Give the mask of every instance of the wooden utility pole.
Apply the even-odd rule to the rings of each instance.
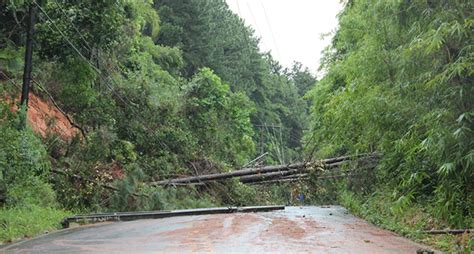
[[[325,159],[310,163],[295,163],[291,164],[267,166],[244,168],[239,170],[223,173],[218,173],[194,176],[172,179],[158,181],[150,183],[152,186],[167,185],[182,184],[197,183],[221,180],[236,177],[240,177],[241,182],[248,182],[261,181],[279,176],[284,177],[291,175],[306,173],[315,169],[315,166],[321,165],[325,169],[330,169],[337,168],[344,164],[357,160],[373,159],[377,159],[377,154],[373,153],[374,154],[364,154],[352,156],[344,156]]]
[[[32,63],[33,45],[37,8],[36,4],[34,2],[29,5],[29,17],[27,27],[27,35],[25,47],[25,59],[23,78],[23,83],[21,97],[21,101],[20,103],[23,108],[24,106],[26,111],[28,107],[28,102],[30,86],[31,81]]]

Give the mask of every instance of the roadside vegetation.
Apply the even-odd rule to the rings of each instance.
[[[342,188],[338,188],[339,201],[356,213],[372,222],[414,237],[417,230],[452,228],[474,228],[474,143],[473,28],[472,1],[387,1],[355,0],[348,2],[339,17],[339,27],[333,39],[332,45],[326,50],[323,68],[326,74],[307,95],[313,102],[311,110],[311,131],[304,138],[309,142],[316,145],[316,157],[324,157],[341,154],[376,151],[382,154],[372,182],[362,181],[357,189],[357,179],[344,180]],[[451,241],[440,240],[435,243],[446,250],[457,252],[459,247]],[[473,242],[472,235],[463,240],[466,254],[472,251]]]
[[[446,250],[470,252],[474,247],[472,235],[428,237],[420,231],[436,228],[474,228],[474,143],[473,28],[472,1],[388,1],[356,0],[346,1],[331,45],[325,52],[321,69],[325,75],[318,81],[310,71],[298,63],[286,69],[273,59],[270,52],[260,52],[258,38],[222,0],[38,1],[7,0],[0,3],[0,242],[7,242],[58,228],[63,217],[72,214],[98,212],[189,208],[225,205],[298,204],[292,194],[305,192],[307,204],[341,204],[368,221]],[[236,179],[213,183],[206,186],[168,187],[152,187],[150,182],[190,175],[225,172],[236,169],[266,151],[265,164],[280,164],[307,159],[373,152],[381,154],[377,169],[370,171],[361,169],[354,177],[323,179],[315,174],[310,181],[268,187],[244,185]],[[35,126],[22,127],[26,112],[16,106],[22,80],[26,24],[31,5],[38,10],[34,48],[32,94],[65,112],[76,126],[70,138],[56,132],[34,133]],[[48,130],[54,130],[55,119],[48,119]]]
[[[315,78],[300,63],[289,69],[283,69],[270,55],[259,51],[258,40],[238,16],[231,12],[225,2],[217,0],[155,1],[26,1],[12,0],[0,2],[0,90],[1,98],[0,167],[0,241],[8,241],[35,234],[59,225],[60,219],[67,214],[89,212],[186,208],[231,205],[257,204],[257,191],[236,181],[217,183],[204,189],[199,187],[157,188],[149,186],[147,182],[187,175],[228,171],[241,166],[264,151],[269,151],[267,163],[279,163],[296,157],[309,106],[301,97],[315,82]],[[46,119],[51,128],[47,133],[33,133],[37,126],[21,127],[26,114],[13,103],[18,97],[22,80],[25,37],[30,6],[37,8],[37,16],[33,65],[32,93],[40,99],[58,107],[68,115],[76,127],[71,138],[65,138],[54,130],[55,119]],[[277,132],[267,126],[280,126]]]

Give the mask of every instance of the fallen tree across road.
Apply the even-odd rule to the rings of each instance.
[[[375,152],[370,154],[364,154],[352,156],[345,156],[320,160],[312,162],[297,163],[282,165],[265,166],[252,168],[243,168],[243,169],[230,172],[201,175],[158,181],[150,183],[153,186],[160,186],[199,183],[227,179],[237,177],[241,177],[241,181],[245,183],[248,179],[258,178],[265,179],[277,176],[285,176],[302,173],[307,173],[313,170],[322,170],[336,168],[344,164],[355,160],[359,161],[376,159],[378,155]],[[248,175],[248,178],[244,177]]]
[[[294,169],[287,170],[274,172],[263,174],[257,174],[246,176],[240,177],[240,181],[244,183],[250,183],[260,181],[268,180],[280,177],[290,176],[292,175],[299,174],[308,173],[315,169],[314,167],[306,168],[307,167],[303,167]],[[336,168],[348,162],[349,161],[339,161],[341,162],[336,162],[331,164],[327,164],[319,165],[319,170],[321,171],[329,169]]]

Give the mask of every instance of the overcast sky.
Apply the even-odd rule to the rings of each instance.
[[[316,73],[321,55],[321,51],[330,43],[331,37],[321,39],[321,35],[333,31],[337,26],[337,20],[336,16],[342,8],[339,0],[226,0],[231,9],[237,14],[245,20],[246,24],[254,28],[256,35],[261,38],[260,47],[262,51],[271,51],[273,56],[285,67],[290,67],[293,61],[298,61],[310,68],[313,73]]]

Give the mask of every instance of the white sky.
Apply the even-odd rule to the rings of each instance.
[[[326,36],[323,40],[321,35],[334,31],[337,26],[337,20],[336,16],[343,7],[339,0],[226,0],[231,9],[237,14],[244,19],[246,24],[250,26],[254,29],[257,36],[261,38],[260,47],[263,52],[271,51],[274,58],[278,60],[284,67],[289,67],[294,61],[298,61],[309,67],[312,72],[316,74],[319,64],[322,50],[330,43],[332,35]]]

